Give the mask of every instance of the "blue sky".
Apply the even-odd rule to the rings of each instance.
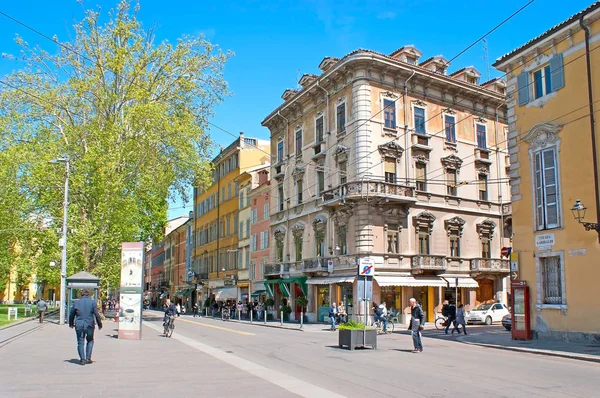
[[[527,2],[527,0],[506,0],[499,2],[484,0],[460,1],[432,0],[388,0],[338,1],[332,0],[280,1],[254,0],[222,2],[141,0],[139,17],[145,26],[157,26],[157,39],[174,41],[181,36],[202,34],[225,50],[236,53],[226,66],[225,73],[232,95],[217,107],[213,123],[234,134],[243,131],[248,135],[267,139],[270,133],[259,124],[264,117],[281,103],[281,95],[286,88],[296,87],[298,77],[305,73],[320,73],[317,67],[324,55],[340,57],[356,48],[367,48],[388,54],[405,44],[413,44],[423,52],[423,59],[438,54],[451,58]],[[532,5],[487,37],[489,63],[481,43],[456,59],[450,67],[450,71],[472,64],[482,72],[482,79],[488,79],[487,64],[491,65],[496,58],[522,44],[591,4],[592,0],[536,0]],[[68,40],[73,22],[82,18],[83,10],[100,6],[106,13],[118,0],[85,0],[25,1],[4,2],[0,10],[50,36],[57,34],[60,39]],[[53,48],[51,43],[0,16],[0,53],[15,53],[14,37],[17,33],[31,44],[38,43],[49,50]],[[0,76],[20,67],[17,62],[0,58]],[[216,142],[227,145],[234,137],[213,129],[212,135]],[[177,216],[192,209],[174,202],[168,215]],[[490,77],[501,75],[490,67]]]

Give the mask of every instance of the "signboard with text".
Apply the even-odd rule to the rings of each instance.
[[[120,293],[120,302],[118,336],[121,339],[128,339],[137,340],[141,339],[143,278],[144,246],[144,242],[122,242],[121,272]]]

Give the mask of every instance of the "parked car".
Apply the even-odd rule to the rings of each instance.
[[[469,312],[468,317],[466,320],[469,325],[476,322],[481,322],[487,325],[491,325],[495,322],[501,322],[504,316],[509,313],[509,309],[503,304],[497,303],[492,304],[481,304]]]
[[[512,327],[512,317],[510,313],[509,313],[502,318],[502,324],[505,329],[509,331],[511,331]]]

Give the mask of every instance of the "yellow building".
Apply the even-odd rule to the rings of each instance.
[[[209,187],[197,187],[194,194],[195,214],[194,226],[195,236],[195,243],[193,269],[204,284],[204,297],[198,297],[199,301],[214,295],[218,301],[237,300],[239,295],[237,286],[238,276],[239,186],[235,179],[243,173],[262,164],[267,164],[270,160],[270,141],[246,137],[240,132],[240,137],[217,155],[212,161],[214,168],[212,183]]]
[[[600,204],[598,190],[597,141],[598,123],[593,122],[600,98],[600,54],[593,43],[600,39],[600,1],[589,7],[508,54],[498,59],[494,66],[508,75],[508,88],[509,142],[511,186],[513,209],[514,252],[518,254],[518,278],[526,282],[530,290],[530,317],[533,336],[538,338],[597,339],[600,335],[600,309],[593,293],[598,291],[600,248],[598,226]],[[576,220],[577,212],[571,211],[576,203],[581,215]],[[583,217],[584,206],[590,207]]]

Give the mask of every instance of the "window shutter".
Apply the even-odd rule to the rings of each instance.
[[[517,77],[518,95],[518,102],[519,106],[526,105],[529,101],[529,77],[527,72],[524,72]]]
[[[534,163],[535,171],[535,195],[536,217],[536,221],[537,229],[540,230],[544,229],[544,214],[543,191],[542,168],[542,156],[539,152],[535,154],[535,165]]]
[[[546,221],[546,228],[555,228],[559,226],[558,203],[558,187],[557,183],[555,150],[553,149],[549,149],[542,152],[543,159],[544,198]]]
[[[563,58],[563,54],[559,54],[550,59],[551,83],[551,88],[553,92],[558,90],[564,87],[564,79]]]

